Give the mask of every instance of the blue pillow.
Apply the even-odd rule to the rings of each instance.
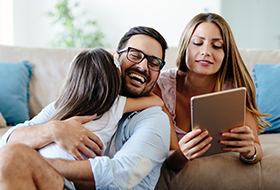
[[[264,133],[280,133],[280,64],[256,64],[253,69],[253,77],[257,91],[256,97],[257,105],[259,109],[260,112],[268,114],[272,114],[269,116],[264,118],[273,126],[265,129]]]
[[[7,125],[11,126],[20,123],[24,122],[25,120],[29,120],[29,104],[28,106],[29,98],[29,81],[32,75],[32,65],[26,61],[15,63],[0,62],[0,111],[5,119],[7,123]]]

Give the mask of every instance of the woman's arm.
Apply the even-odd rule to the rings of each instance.
[[[223,150],[227,151],[238,152],[240,153],[240,159],[245,162],[248,163],[255,163],[262,159],[262,150],[258,136],[257,126],[257,122],[255,117],[254,117],[252,113],[247,110],[246,113],[246,119],[245,124],[246,125],[233,128],[230,132],[226,132],[222,134],[225,137],[233,138],[234,139],[239,139],[236,141],[221,141],[221,144],[224,144],[228,146]],[[257,155],[254,160],[248,162],[256,153]]]
[[[126,113],[136,111],[140,111],[147,108],[155,106],[158,106],[163,107],[163,103],[162,99],[153,93],[151,92],[148,96],[144,97],[132,98],[127,97],[126,102],[123,113]]]
[[[204,130],[203,132],[200,128],[196,128],[196,129],[189,132],[180,139],[179,143],[179,147],[168,156],[165,162],[169,167],[175,170],[177,170],[181,169],[186,165],[189,160],[192,160],[200,156],[204,153],[209,149],[211,145],[210,142],[212,141],[212,137],[210,137],[208,131]]]

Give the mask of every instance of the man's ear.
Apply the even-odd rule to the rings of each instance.
[[[116,52],[114,52],[113,55],[114,63],[117,69],[119,69],[120,73],[121,74],[122,74],[120,64],[119,60],[118,62],[119,54]]]
[[[118,59],[119,59],[119,55],[115,50],[115,53],[114,51],[112,55]]]

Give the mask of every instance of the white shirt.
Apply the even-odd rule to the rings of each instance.
[[[99,137],[103,144],[103,150],[106,150],[108,142],[110,141],[117,128],[119,120],[122,118],[124,108],[126,101],[126,97],[122,96],[118,96],[110,109],[102,115],[102,117],[96,120],[92,120],[82,125],[92,132],[93,132]],[[48,158],[55,159],[55,158],[67,160],[75,160],[75,158],[69,153],[62,149],[55,143],[52,143],[40,149],[39,148],[39,152],[43,157]],[[88,158],[83,155],[85,159],[89,159]],[[104,153],[103,151],[102,154]]]

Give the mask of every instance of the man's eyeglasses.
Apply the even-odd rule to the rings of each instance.
[[[148,59],[147,64],[150,69],[157,72],[161,70],[165,64],[166,63],[162,60],[154,56],[151,56],[147,55],[141,51],[137,49],[130,47],[129,47],[122,50],[118,51],[119,54],[125,52],[126,52],[127,59],[132,62],[137,64],[141,62],[146,58]]]

